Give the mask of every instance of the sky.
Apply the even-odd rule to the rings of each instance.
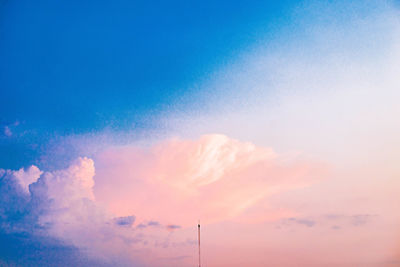
[[[385,267],[400,266],[400,140],[400,107],[397,102],[400,97],[400,3],[394,0],[282,1],[56,1],[0,0],[0,266],[137,266],[156,267],[198,266],[197,223],[201,222],[202,266],[311,266],[356,266]]]

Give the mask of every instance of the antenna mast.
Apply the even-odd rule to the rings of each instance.
[[[198,267],[201,267],[201,261],[200,246],[200,219],[198,222],[198,258],[199,264],[198,262]]]

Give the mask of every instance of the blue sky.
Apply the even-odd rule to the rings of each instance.
[[[1,68],[2,98],[7,100],[1,111],[5,121],[23,120],[41,127],[68,132],[72,127],[79,132],[101,126],[113,116],[140,113],[147,110],[156,110],[169,103],[174,98],[186,92],[187,88],[245,46],[256,40],[257,32],[261,27],[265,30],[267,25],[289,7],[282,2],[255,2],[251,4],[236,3],[230,1],[211,4],[206,2],[176,2],[98,1],[94,6],[91,2],[73,1],[58,2],[50,1],[41,1],[37,2],[25,1],[18,2],[7,1],[2,6],[1,37]]]
[[[0,98],[3,102],[0,106],[0,122],[3,127],[19,123],[18,127],[13,127],[15,133],[25,133],[19,140],[1,137],[0,146],[9,156],[1,156],[2,167],[15,167],[23,161],[25,165],[33,162],[36,147],[53,136],[98,131],[107,126],[125,129],[135,123],[135,128],[150,128],[156,125],[148,119],[150,114],[158,114],[161,110],[170,109],[185,95],[185,102],[197,103],[205,100],[189,96],[196,92],[196,84],[203,80],[245,48],[255,43],[260,36],[273,36],[280,23],[286,23],[287,12],[297,3],[290,1],[254,1],[250,3],[230,1],[111,1],[33,1],[23,0],[19,1],[3,1],[1,7],[0,36]]]
[[[205,231],[204,249],[209,266],[262,267],[268,262],[275,266],[389,266],[400,263],[398,249],[398,228],[400,216],[397,206],[400,190],[398,157],[400,128],[399,119],[400,21],[398,0],[281,1],[134,1],[122,0],[108,1],[0,0],[0,265],[35,266],[160,266],[171,267],[192,265],[197,259],[192,222],[201,218]],[[232,236],[237,237],[240,242],[232,242]]]

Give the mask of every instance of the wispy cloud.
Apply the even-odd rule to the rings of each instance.
[[[269,148],[258,147],[253,144],[232,139],[223,135],[206,135],[197,140],[177,140],[166,141],[147,149],[131,146],[112,147],[104,151],[96,157],[97,167],[95,193],[98,200],[104,203],[117,214],[124,216],[134,212],[140,222],[155,219],[163,224],[167,224],[179,222],[180,225],[190,225],[200,217],[208,223],[234,218],[259,201],[278,193],[308,186],[316,181],[324,178],[325,165],[279,155]],[[154,225],[151,221],[146,225]],[[112,181],[107,177],[113,177]]]
[[[308,227],[320,227],[335,230],[346,229],[357,227],[361,227],[374,222],[379,216],[378,215],[364,214],[352,214],[348,215],[340,214],[328,214],[330,215],[309,216],[305,216],[284,218],[280,220],[276,223],[277,228],[292,228],[300,225]]]

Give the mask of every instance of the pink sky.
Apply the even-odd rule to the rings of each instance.
[[[131,146],[111,148],[103,152],[96,157],[96,171],[94,192],[97,200],[105,205],[114,213],[120,216],[136,215],[139,221],[155,220],[167,224],[178,224],[184,226],[190,226],[199,219],[208,223],[213,223],[236,218],[245,211],[270,196],[310,185],[323,178],[324,168],[323,164],[312,162],[277,154],[268,148],[257,147],[251,143],[234,140],[222,135],[206,135],[197,140],[173,140],[162,143],[148,149],[139,149]],[[275,213],[262,214],[262,219],[276,217]],[[258,213],[252,217],[261,217]],[[269,207],[261,207],[261,210]]]
[[[135,266],[197,266],[197,220],[202,220],[202,267],[262,267],[267,266],[290,267],[294,266],[321,267],[387,267],[400,266],[400,107],[399,103],[400,43],[400,22],[397,10],[389,6],[371,17],[355,16],[347,24],[326,22],[325,12],[314,11],[322,25],[310,25],[299,19],[308,37],[300,47],[298,43],[279,43],[274,47],[266,47],[262,40],[254,47],[246,51],[198,86],[213,96],[202,111],[172,111],[162,114],[167,134],[145,136],[145,143],[140,143],[127,133],[104,132],[98,134],[68,137],[66,142],[55,143],[54,154],[71,146],[81,155],[66,168],[46,172],[35,166],[15,171],[0,169],[0,176],[13,196],[36,201],[33,211],[45,233],[79,249],[84,254],[111,264],[116,260]],[[359,48],[365,43],[372,44],[373,51]],[[125,140],[119,142],[109,141],[120,138]]]

